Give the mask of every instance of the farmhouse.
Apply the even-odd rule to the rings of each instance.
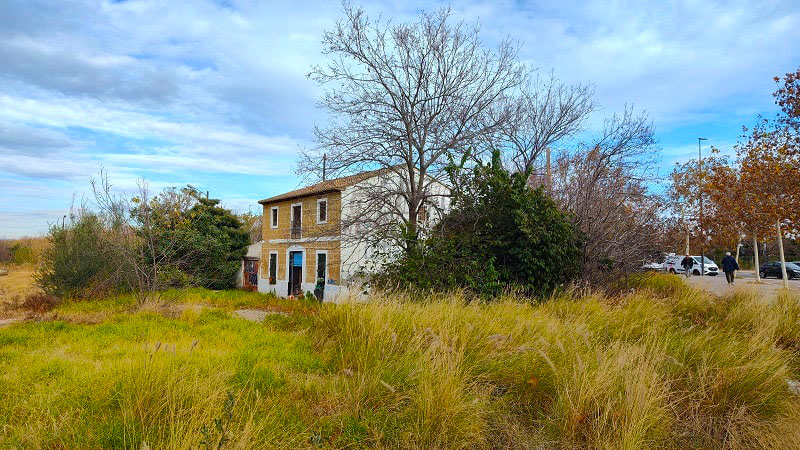
[[[362,238],[370,233],[370,225],[355,222],[352,218],[364,216],[381,208],[365,200],[365,192],[372,186],[402,185],[397,167],[376,170],[325,181],[259,201],[263,208],[263,233],[257,290],[261,292],[272,292],[282,297],[303,295],[307,292],[316,292],[325,301],[335,301],[348,295],[358,284],[358,274],[366,267],[377,262],[373,250]],[[421,209],[418,219],[422,225],[433,223],[448,205],[445,187],[438,183],[431,183],[438,195],[437,204]],[[392,196],[395,204],[403,209],[399,196]]]

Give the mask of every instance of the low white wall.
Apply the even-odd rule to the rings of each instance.
[[[284,298],[288,298],[288,280],[282,280],[278,279],[276,284],[269,284],[269,279],[259,277],[258,282],[258,291],[262,293],[273,293],[278,296]],[[326,284],[323,299],[324,302],[336,302],[340,301],[348,296],[349,292],[347,287],[339,285]],[[304,293],[309,291],[313,294],[315,287],[315,283],[302,283],[301,287]]]

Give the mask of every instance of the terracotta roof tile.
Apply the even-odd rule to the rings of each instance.
[[[302,188],[261,200],[257,203],[265,204],[292,199],[330,192],[340,191],[354,184],[391,170],[393,168],[384,168],[376,170],[363,172],[348,176],[324,181]]]

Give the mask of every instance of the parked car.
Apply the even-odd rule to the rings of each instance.
[[[653,262],[649,262],[642,265],[642,269],[647,270],[656,271],[660,271],[664,269],[664,263]]]
[[[684,257],[685,256],[679,255],[671,257],[664,263],[665,271],[672,274],[681,274],[685,273],[685,269],[680,265]],[[715,262],[708,257],[704,257],[704,275],[715,276],[719,274],[719,269]],[[694,260],[694,264],[692,268],[692,275],[700,275],[701,267],[701,256],[691,256]]]
[[[760,266],[759,271],[761,278],[766,278],[774,276],[776,278],[781,279],[782,275],[781,262],[768,262]],[[786,271],[789,279],[800,278],[800,265],[793,262],[786,262]]]

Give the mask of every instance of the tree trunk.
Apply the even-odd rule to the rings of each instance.
[[[686,246],[685,255],[689,255],[690,247],[690,235],[689,230],[687,225],[686,240]]]
[[[776,222],[778,240],[779,248],[779,252],[781,264],[782,279],[783,283],[783,288],[788,290],[789,286],[784,253],[782,238],[782,234],[780,225],[780,221]]]
[[[757,281],[760,282],[760,274],[759,253],[757,237],[755,233],[753,233],[754,260],[754,267]]]
[[[738,265],[739,261],[740,252],[741,244],[741,234],[737,243],[736,251],[736,255],[735,259]]]

